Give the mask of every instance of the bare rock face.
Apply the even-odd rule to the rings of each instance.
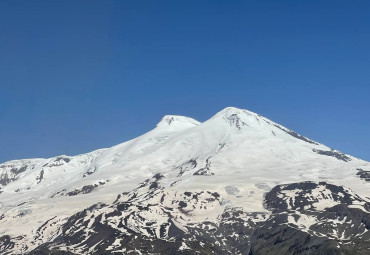
[[[70,217],[62,227],[59,235],[53,241],[40,245],[29,254],[63,254],[65,248],[72,254],[115,254],[117,250],[122,251],[127,254],[134,254],[139,251],[151,254],[239,254],[365,254],[370,246],[370,204],[345,188],[325,183],[302,182],[285,185],[278,185],[266,194],[264,203],[269,212],[263,213],[248,213],[241,209],[225,209],[214,222],[207,220],[189,224],[180,223],[183,219],[188,218],[198,209],[219,206],[221,197],[218,193],[204,192],[186,192],[182,194],[168,194],[163,190],[149,191],[139,196],[138,190],[131,194],[124,194],[113,204],[96,204]],[[11,248],[12,243],[9,237],[3,236],[4,244]],[[144,202],[141,197],[152,197]]]

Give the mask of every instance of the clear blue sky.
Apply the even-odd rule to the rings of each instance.
[[[164,114],[186,115],[203,121],[225,107],[233,106],[254,111],[319,142],[366,160],[370,160],[370,1],[220,1],[216,0],[158,1],[93,1],[55,1],[1,0],[0,5],[0,161],[22,158],[47,157],[62,154],[72,155],[114,145],[135,137],[153,128]]]

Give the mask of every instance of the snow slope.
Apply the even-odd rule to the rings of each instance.
[[[303,182],[325,182],[340,186],[344,186],[364,199],[364,204],[370,191],[370,183],[358,174],[370,171],[370,163],[344,154],[300,135],[270,120],[250,111],[230,107],[221,111],[203,123],[187,117],[177,116],[165,116],[153,130],[137,138],[113,147],[75,156],[59,156],[48,159],[31,159],[6,162],[0,165],[0,236],[9,236],[15,240],[12,248],[6,248],[0,244],[0,251],[20,254],[30,251],[44,243],[51,242],[61,234],[63,225],[75,214],[99,202],[114,206],[97,210],[101,214],[118,209],[113,204],[119,194],[127,194],[119,197],[119,201],[132,201],[132,205],[138,203],[156,204],[161,206],[152,208],[144,215],[134,217],[152,219],[159,226],[168,220],[166,214],[159,213],[160,208],[168,208],[176,204],[181,210],[176,213],[172,211],[173,222],[178,228],[185,229],[188,224],[201,224],[206,221],[217,221],[225,210],[238,208],[245,213],[261,213],[267,215],[271,213],[264,205],[264,195],[278,185]],[[317,205],[320,210],[340,204],[337,200],[329,199],[314,190],[320,198]],[[315,217],[309,215],[296,221],[301,228],[313,226]],[[186,192],[199,193],[199,200],[183,200],[184,205],[180,202]],[[80,248],[73,250],[76,254],[93,253],[96,247],[89,247],[87,251]],[[279,196],[296,197],[298,190],[287,190]],[[138,220],[131,229],[143,235],[143,229]],[[171,204],[160,201],[164,195],[168,201],[178,201]],[[130,207],[127,211],[134,212],[141,209]],[[216,201],[206,206],[201,201]],[[356,205],[366,212],[362,204]],[[295,222],[291,216],[288,222]],[[216,197],[209,195],[218,193]],[[113,244],[109,250],[115,249]],[[188,212],[184,215],[182,209]],[[44,229],[41,235],[40,228]]]

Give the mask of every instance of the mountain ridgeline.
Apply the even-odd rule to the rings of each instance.
[[[167,115],[149,132],[132,140],[107,148],[75,156],[58,156],[47,159],[28,159],[11,161],[0,164],[0,254],[27,254],[31,255],[56,254],[72,255],[77,254],[220,254],[266,255],[271,254],[370,254],[370,163],[322,145],[251,111],[229,107],[202,123],[187,117]]]

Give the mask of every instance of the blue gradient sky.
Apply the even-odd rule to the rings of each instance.
[[[233,106],[254,111],[319,142],[366,160],[370,160],[370,1],[364,1],[176,1],[74,1],[9,1],[0,1],[0,161],[22,158],[47,157],[62,154],[72,155],[114,145],[139,135],[153,128],[164,114],[186,115],[204,121],[226,106]]]

